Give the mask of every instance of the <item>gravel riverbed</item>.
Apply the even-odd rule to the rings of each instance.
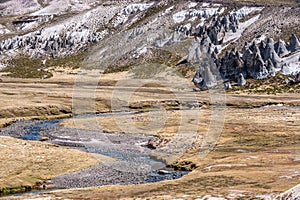
[[[74,148],[93,153],[105,155],[114,158],[116,161],[107,162],[103,162],[95,166],[76,172],[59,176],[49,181],[47,187],[60,188],[77,188],[107,185],[115,185],[136,184],[159,181],[167,179],[179,178],[187,172],[178,172],[167,170],[161,170],[166,166],[163,162],[156,160],[150,156],[155,150],[147,148],[146,145],[153,136],[138,134],[112,133],[104,133],[100,131],[82,130],[60,126],[61,120],[47,120],[45,121],[19,121],[13,124],[9,128],[0,129],[0,135],[5,135],[25,139],[39,140],[43,138],[47,138],[47,142],[67,147]]]

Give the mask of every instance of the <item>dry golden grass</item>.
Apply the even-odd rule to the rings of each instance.
[[[74,199],[78,198],[87,199],[115,198],[170,199],[184,195],[190,195],[191,199],[195,197],[207,194],[216,195],[226,195],[243,191],[246,199],[261,194],[282,192],[299,183],[300,121],[300,111],[297,107],[281,108],[277,106],[259,109],[259,107],[280,104],[287,106],[300,106],[299,94],[279,94],[275,95],[257,94],[227,94],[226,101],[227,105],[224,128],[217,145],[205,158],[199,156],[200,144],[208,129],[211,115],[210,96],[208,92],[195,93],[188,89],[182,89],[179,81],[175,81],[175,90],[146,82],[144,87],[135,88],[123,87],[118,80],[127,74],[123,73],[102,75],[101,80],[95,93],[96,104],[99,112],[111,110],[110,103],[113,96],[119,103],[123,101],[127,92],[132,92],[129,111],[145,111],[144,113],[120,116],[111,116],[71,120],[65,120],[62,125],[85,129],[102,129],[107,132],[122,132],[137,133],[130,125],[140,129],[139,133],[152,134],[171,139],[176,135],[180,125],[184,126],[187,131],[196,131],[199,137],[194,148],[182,154],[180,161],[190,161],[199,166],[196,170],[178,180],[161,182],[152,184],[125,186],[110,186],[94,188],[66,190],[58,191],[45,196],[60,197]],[[43,117],[55,117],[62,113],[36,112],[40,106],[47,108],[71,108],[73,85],[76,75],[63,72],[54,72],[54,77],[47,80],[2,78],[0,97],[3,103],[0,109],[0,114],[6,113],[7,109],[22,110],[24,105],[34,111],[27,112],[26,118],[32,118],[37,113]],[[170,91],[174,91],[187,102],[197,99],[202,107],[194,113],[186,107],[182,110],[170,101],[177,97]],[[152,122],[161,118],[163,127],[154,129]],[[16,112],[12,118],[1,117],[3,123],[18,118],[20,113]],[[162,112],[147,112],[155,109],[162,110]],[[96,75],[93,71],[86,76]],[[191,114],[188,118],[182,117]]]
[[[272,107],[261,109],[227,108],[224,129],[215,149],[204,158],[199,155],[199,148],[185,153],[180,160],[188,160],[198,165],[198,169],[178,180],[172,181],[166,181],[149,185],[113,187],[104,187],[75,191],[59,191],[53,195],[62,196],[66,198],[73,198],[77,195],[83,193],[91,198],[97,198],[101,196],[100,193],[104,192],[118,197],[150,198],[167,199],[178,198],[188,194],[192,197],[203,196],[207,194],[216,195],[225,195],[238,193],[234,191],[242,191],[246,195],[245,199],[261,194],[277,194],[286,190],[299,183],[300,151],[300,110],[296,108],[288,108]],[[200,111],[201,115],[199,118],[200,124],[198,134],[205,136],[211,113],[211,109],[205,108]],[[167,126],[156,134],[172,138],[178,128],[180,118],[174,117]],[[110,122],[114,120],[120,120],[119,116],[115,117],[102,117],[97,120]],[[186,111],[166,111],[170,116],[177,116]],[[134,119],[141,119],[144,121],[143,117],[147,118],[147,114],[141,114],[129,116]],[[171,127],[169,133],[167,127]],[[137,125],[147,125],[143,123]],[[87,121],[92,119],[84,119]],[[189,126],[193,126],[192,122]]]
[[[52,144],[33,141],[26,141],[9,137],[0,136],[0,157],[1,161],[0,166],[0,188],[4,188],[26,186],[34,186],[39,180],[39,183],[59,175],[80,170],[94,165],[102,161],[107,160],[107,157],[98,155],[90,154],[77,150],[60,147]]]

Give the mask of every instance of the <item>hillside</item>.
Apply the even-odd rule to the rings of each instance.
[[[155,0],[151,1],[129,0],[0,0],[0,138],[1,158],[5,161],[0,172],[0,196],[4,199],[198,199],[206,200],[253,199],[275,199],[294,200],[299,198],[300,96],[300,1],[296,0],[188,0]],[[4,196],[12,193],[22,193],[17,196]],[[34,188],[33,193],[23,193]]]

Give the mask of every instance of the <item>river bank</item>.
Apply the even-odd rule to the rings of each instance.
[[[63,174],[43,183],[44,189],[53,188],[76,188],[93,187],[107,185],[117,185],[140,184],[161,181],[167,179],[176,179],[188,173],[186,172],[177,172],[170,169],[166,169],[166,163],[156,160],[151,154],[156,150],[147,148],[148,141],[154,137],[141,134],[130,134],[120,133],[110,134],[95,130],[91,131],[65,127],[59,124],[64,120],[36,120],[34,121],[20,121],[16,122],[9,127],[0,130],[0,135],[9,136],[22,139],[25,141],[31,140],[46,141],[54,145],[76,149],[85,152],[106,157],[105,161],[85,169],[76,172]],[[117,113],[115,114],[101,114],[104,116],[123,116],[130,113]],[[76,119],[82,118],[86,118],[89,116],[77,116]],[[30,187],[31,188],[23,191],[29,191],[38,187]],[[56,168],[56,166],[48,166],[51,168]],[[18,192],[13,190],[10,192]]]

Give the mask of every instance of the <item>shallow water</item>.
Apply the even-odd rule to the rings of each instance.
[[[40,123],[35,125],[31,125],[27,127],[28,130],[26,134],[25,135],[20,137],[21,139],[28,140],[40,140],[41,138],[40,134],[39,133],[40,131],[49,129],[54,127],[58,125],[61,121],[62,120],[45,120]]]
[[[44,136],[49,137],[48,142],[79,149],[87,152],[105,155],[117,159],[115,162],[105,162],[87,169],[77,172],[60,176],[55,178],[51,181],[53,188],[64,188],[87,187],[106,185],[123,184],[135,184],[156,182],[164,180],[178,179],[189,172],[178,172],[171,169],[166,169],[166,163],[158,160],[151,156],[152,150],[140,145],[147,143],[148,140],[153,137],[140,134],[121,134],[117,133],[113,134],[104,133],[100,131],[95,131],[81,130],[60,126],[59,123],[63,120],[43,120],[45,121],[21,122],[16,122],[11,128],[6,128],[5,132],[11,134],[15,137],[21,132],[22,135],[17,137],[27,140],[39,140]],[[22,194],[34,194],[44,192],[48,190],[37,190]],[[114,113],[98,114],[103,116],[114,115]],[[126,115],[131,113],[117,113],[117,115]],[[81,117],[85,118],[90,116],[85,115],[81,116],[76,116],[76,118]]]

